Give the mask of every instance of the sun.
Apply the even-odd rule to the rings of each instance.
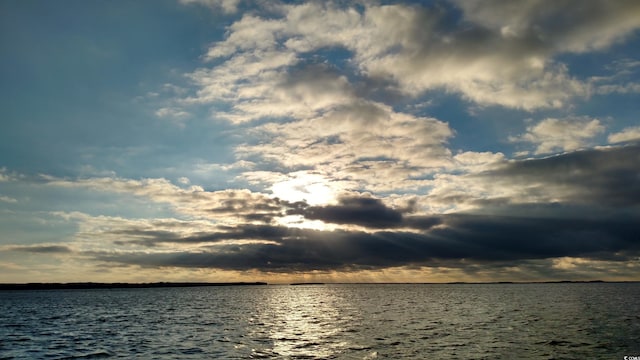
[[[271,188],[274,197],[291,202],[304,202],[311,206],[321,206],[337,203],[338,191],[336,183],[321,175],[302,171],[289,174],[289,178],[283,181],[274,184]],[[277,219],[276,223],[289,227],[317,230],[333,230],[336,228],[335,224],[328,224],[319,220],[310,220],[301,215],[287,215]]]
[[[337,202],[337,193],[336,189],[332,188],[330,180],[323,176],[318,174],[312,174],[305,171],[301,171],[289,174],[289,179],[274,184],[271,188],[273,195],[278,198],[291,202],[303,201],[312,206],[326,205]]]

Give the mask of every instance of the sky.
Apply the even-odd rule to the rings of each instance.
[[[640,280],[640,2],[633,0],[544,0],[354,1],[282,1],[204,0],[64,1],[4,0],[0,6],[0,282],[153,282],[157,281],[402,282],[597,280]]]

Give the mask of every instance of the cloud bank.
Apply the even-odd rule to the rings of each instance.
[[[156,90],[135,98],[135,106],[148,107],[145,119],[136,123],[145,133],[130,143],[119,137],[107,146],[88,148],[83,139],[77,167],[46,174],[40,168],[0,169],[0,225],[7,228],[0,242],[0,269],[38,268],[41,275],[66,263],[97,272],[203,271],[220,276],[310,274],[374,274],[390,269],[418,273],[415,278],[453,273],[466,279],[538,279],[577,278],[638,279],[640,252],[640,129],[635,123],[633,94],[639,92],[637,50],[633,50],[640,26],[640,1],[527,0],[509,3],[490,0],[403,2],[180,0],[174,5],[188,16],[210,10],[211,32],[191,64],[176,59]]]

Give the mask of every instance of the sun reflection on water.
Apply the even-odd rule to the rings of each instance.
[[[264,345],[253,349],[252,358],[271,358],[275,357],[294,358],[308,358],[313,359],[334,357],[350,345],[343,335],[351,331],[350,326],[352,315],[344,317],[345,311],[341,311],[340,306],[344,307],[345,300],[329,287],[321,285],[306,285],[302,286],[278,286],[277,291],[272,291],[253,319],[253,331],[252,338],[259,338]],[[352,308],[348,313],[353,314]]]

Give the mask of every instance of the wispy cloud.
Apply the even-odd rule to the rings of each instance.
[[[8,251],[20,252],[41,253],[53,254],[60,253],[64,254],[65,253],[69,253],[73,251],[67,246],[63,245],[56,245],[36,244],[38,245],[18,246],[9,246],[4,248],[3,250]]]
[[[179,0],[180,3],[188,5],[189,4],[197,4],[206,6],[211,8],[215,11],[221,10],[226,13],[234,13],[238,10],[238,6],[242,0]]]
[[[0,195],[0,202],[11,203],[16,203],[18,202],[17,199],[13,198],[8,196]]]

